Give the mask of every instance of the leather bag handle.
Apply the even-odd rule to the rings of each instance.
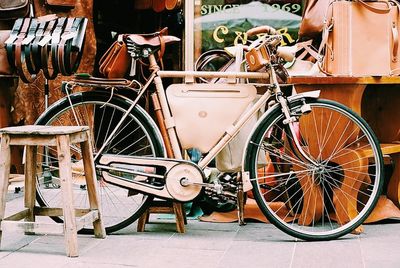
[[[383,14],[390,12],[391,6],[389,2],[390,1],[385,0],[377,1],[378,2],[382,2],[386,4],[387,6],[387,8],[379,8],[372,6],[374,5],[369,4],[363,0],[359,0],[355,1],[358,2],[363,5],[363,6],[371,11],[372,11],[376,13]]]

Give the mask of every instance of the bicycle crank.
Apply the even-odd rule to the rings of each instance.
[[[173,199],[184,202],[193,200],[200,193],[205,176],[202,170],[194,163],[188,161],[163,158],[140,157],[105,154],[101,156],[99,163],[95,165],[100,174],[102,179],[109,183],[132,190],[157,196],[162,198]]]

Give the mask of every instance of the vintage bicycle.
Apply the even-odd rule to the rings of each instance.
[[[263,72],[181,71],[161,71],[154,54],[164,45],[175,42],[180,39],[155,33],[150,35],[126,35],[133,60],[148,60],[151,74],[144,85],[135,80],[117,79],[103,79],[79,75],[64,85],[67,96],[53,104],[39,118],[36,123],[42,125],[87,125],[91,128],[104,225],[108,233],[121,229],[135,221],[149,206],[154,197],[185,202],[195,199],[204,189],[238,202],[240,222],[243,222],[244,193],[251,189],[258,206],[270,222],[286,233],[303,240],[331,240],[349,233],[362,224],[374,207],[380,194],[383,180],[383,159],[378,141],[371,129],[361,117],[341,104],[328,100],[319,99],[319,90],[300,94],[284,94],[277,79],[285,72],[281,65],[292,58],[280,48],[281,37],[271,27],[260,27],[251,33],[256,34],[265,33],[250,45],[247,65],[261,65]],[[234,181],[212,182],[208,180],[208,167],[217,154],[231,141],[255,114],[266,109],[251,131],[244,146],[241,169],[236,175]],[[58,181],[58,163],[51,147],[41,148],[42,155],[37,175],[38,181],[38,202],[42,205],[56,206],[62,201]],[[73,168],[76,202],[78,207],[87,193],[82,179],[80,148],[76,146],[70,148],[74,161]],[[190,148],[197,148],[204,155],[197,164],[189,161],[183,152]],[[139,105],[148,92],[151,96],[156,123],[146,110]],[[165,90],[162,79],[167,78],[185,78],[185,82],[172,84]],[[199,77],[210,80],[218,77],[226,80],[221,83],[195,83]],[[96,87],[96,90],[72,93],[75,86]],[[127,98],[118,92],[123,89],[128,89],[133,97]],[[87,232],[93,231],[88,227]]]

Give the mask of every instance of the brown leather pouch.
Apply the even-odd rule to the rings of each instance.
[[[165,0],[152,0],[152,7],[153,11],[154,11],[158,13],[164,11],[165,7]]]
[[[265,65],[269,63],[270,59],[270,57],[266,47],[263,45],[261,46],[256,48],[252,48],[249,52],[246,53],[245,58],[246,56],[246,61],[248,65],[248,69],[251,71],[257,71],[264,67],[265,67]]]
[[[5,46],[5,42],[8,38],[10,35],[11,30],[1,30],[0,33],[0,74],[3,75],[8,75],[13,74],[13,70],[9,63]]]
[[[152,7],[152,0],[134,0],[134,9],[138,10],[142,10],[151,9]]]
[[[130,61],[131,61],[130,57],[128,53],[126,44],[122,40],[120,37],[119,40],[115,41],[102,57],[99,62],[100,66],[99,70],[101,74],[108,78],[119,78],[124,77],[128,70],[130,66]]]
[[[45,3],[50,6],[65,8],[74,8],[76,4],[77,0],[45,0]]]
[[[174,10],[179,9],[182,5],[182,0],[165,0],[165,8],[168,10]]]
[[[324,19],[327,13],[328,8],[330,3],[334,0],[306,0],[304,7],[301,24],[299,30],[299,39],[302,40],[312,39],[318,36],[322,33],[324,25]]]

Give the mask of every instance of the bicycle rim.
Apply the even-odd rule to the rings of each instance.
[[[352,231],[362,223],[373,209],[379,197],[382,185],[383,171],[383,162],[381,150],[374,134],[365,121],[343,105],[328,100],[308,100],[312,112],[300,116],[301,101],[291,105],[291,111],[300,115],[299,121],[295,124],[296,135],[299,139],[303,150],[316,164],[308,163],[295,148],[293,138],[283,121],[284,117],[279,109],[264,121],[258,131],[254,134],[250,142],[253,149],[250,157],[251,175],[253,186],[253,192],[257,202],[266,217],[281,230],[295,237],[306,240],[328,240],[340,237]]]
[[[109,92],[84,92],[75,94],[58,102],[37,120],[37,124],[44,125],[88,125],[91,130],[91,140],[95,154],[111,132],[129,106],[128,100],[115,96],[111,97]],[[151,196],[109,184],[97,173],[99,200],[101,204],[103,223],[108,234],[127,226],[137,219],[144,211],[152,200]],[[145,116],[145,112],[139,107],[133,110],[115,137],[106,148],[104,153],[122,155],[147,156],[163,156],[163,148],[153,122]],[[52,207],[62,207],[62,197],[58,181],[58,163],[55,148],[49,147],[39,148],[40,156],[37,176],[38,180],[37,187],[37,199],[40,205]],[[88,199],[81,158],[79,145],[75,144],[71,146],[74,200],[75,207],[89,208]],[[93,226],[89,224],[83,229],[83,233],[93,233]],[[62,218],[52,218],[57,221],[62,222]]]

